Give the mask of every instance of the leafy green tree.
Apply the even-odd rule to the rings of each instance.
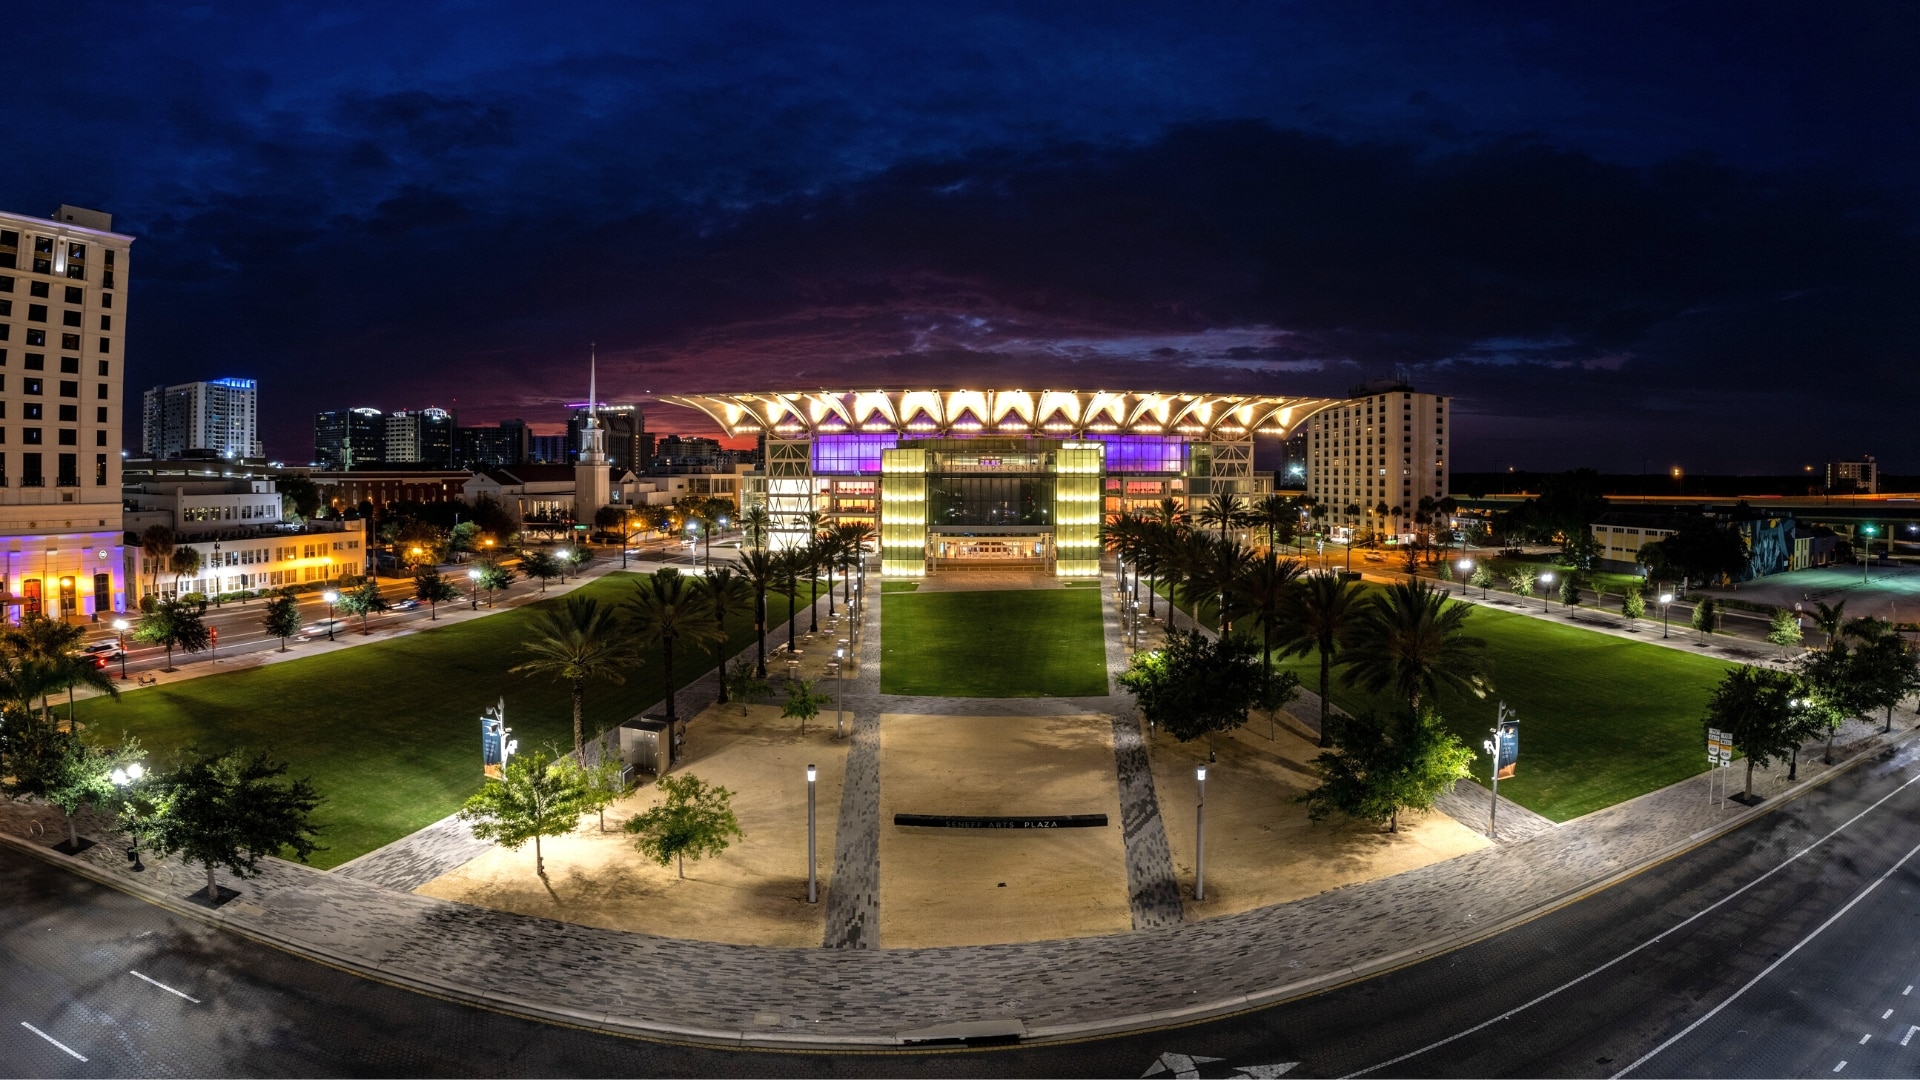
[[[656,781],[665,801],[626,822],[623,829],[634,836],[634,847],[650,860],[663,867],[677,862],[679,878],[684,879],[685,860],[719,856],[736,839],[745,839],[730,803],[733,792],[721,786],[710,785],[691,773],[678,776],[664,775]]]
[[[437,566],[423,565],[414,574],[413,581],[416,598],[430,604],[430,620],[437,620],[437,604],[441,602],[452,602],[461,598],[462,594],[441,572]]]
[[[707,569],[701,578],[715,621],[716,652],[722,664],[726,662],[728,638],[726,619],[752,604],[753,596],[749,583],[731,568]],[[721,678],[718,703],[725,704],[729,700],[726,680]]]
[[[1635,585],[1628,585],[1622,599],[1622,615],[1631,622],[1636,622],[1644,616],[1646,607],[1644,597],[1639,587]]]
[[[205,865],[209,900],[219,900],[214,871],[222,866],[242,880],[257,875],[259,859],[289,851],[303,862],[315,849],[319,827],[312,822],[312,813],[322,800],[306,778],[283,783],[288,765],[271,760],[267,753],[234,749],[216,755],[188,747],[179,766],[163,773],[150,773],[143,786],[151,812],[122,818],[142,848]]]
[[[1696,603],[1691,618],[1691,626],[1698,631],[1701,639],[1716,632],[1719,625],[1719,614],[1717,606],[1713,598],[1709,596],[1701,596]]]
[[[1446,731],[1437,712],[1431,709],[1397,712],[1385,720],[1372,715],[1341,718],[1335,725],[1334,748],[1317,756],[1313,763],[1321,779],[1320,785],[1299,798],[1308,806],[1310,820],[1317,822],[1336,812],[1359,821],[1385,822],[1389,833],[1397,833],[1399,815],[1406,810],[1430,811],[1437,796],[1468,775],[1474,754],[1454,736]]]
[[[480,576],[476,581],[476,586],[487,591],[489,608],[493,606],[493,594],[498,591],[505,591],[516,579],[516,574],[511,568],[491,562],[479,569]]]
[[[61,723],[48,714],[28,714],[11,715],[6,722],[7,775],[2,783],[9,798],[33,797],[60,807],[66,819],[69,849],[77,852],[80,846],[74,817],[83,806],[107,807],[118,795],[111,778],[113,772],[136,762],[143,753],[137,740],[131,737],[115,747],[89,743],[71,723]]]
[[[1524,599],[1535,595],[1536,572],[1530,568],[1523,568],[1509,573],[1508,578],[1509,588],[1515,595]]]
[[[582,773],[578,809],[581,814],[592,813],[597,816],[599,832],[605,832],[604,813],[607,808],[626,794],[622,776],[626,764],[615,754],[603,753],[594,765],[582,768]]]
[[[628,602],[634,617],[632,626],[636,641],[644,649],[661,648],[667,693],[667,721],[671,727],[677,720],[674,666],[676,643],[699,649],[717,641],[711,599],[695,579],[684,577],[674,568],[664,568],[637,582],[636,595]]]
[[[1773,611],[1767,636],[1769,642],[1779,647],[1782,657],[1786,655],[1788,650],[1802,642],[1803,636],[1798,617],[1794,612],[1784,608],[1780,608]]]
[[[370,634],[369,618],[372,614],[388,611],[391,606],[381,592],[377,581],[370,578],[359,585],[341,592],[337,604],[338,609],[347,615],[361,617],[363,625],[363,635]]]
[[[1680,571],[1689,583],[1697,581],[1709,586],[1739,576],[1749,568],[1750,560],[1744,540],[1734,529],[1701,515],[1691,515],[1678,523],[1674,532],[1662,539],[1642,546],[1643,557]]]
[[[529,550],[522,553],[520,561],[520,570],[526,577],[540,581],[542,594],[546,591],[547,583],[552,579],[560,577],[562,572],[557,558],[551,553],[541,550]]]
[[[1560,577],[1559,596],[1565,606],[1570,610],[1580,604],[1586,582],[1585,575],[1576,568],[1567,568]]]
[[[1493,572],[1489,566],[1483,562],[1477,565],[1474,569],[1468,583],[1472,586],[1483,588],[1483,600],[1487,598],[1490,587],[1494,584],[1495,578]]]
[[[1883,619],[1856,620],[1849,628],[1860,640],[1853,650],[1849,670],[1864,712],[1874,709],[1885,709],[1886,721],[1883,733],[1891,731],[1893,709],[1903,700],[1920,688],[1920,653]]]
[[[1165,648],[1137,655],[1118,681],[1130,691],[1147,718],[1183,742],[1206,736],[1211,760],[1215,757],[1214,739],[1218,732],[1232,731],[1246,722],[1250,710],[1262,704],[1268,684],[1254,644],[1242,637],[1228,636],[1214,641],[1198,630],[1169,632]]]
[[[449,553],[470,553],[479,549],[483,529],[478,523],[471,521],[462,521],[449,528],[447,541]]]
[[[1727,672],[1709,700],[1703,727],[1728,731],[1735,750],[1746,757],[1745,798],[1751,803],[1753,769],[1789,758],[1809,735],[1807,713],[1795,704],[1801,693],[1801,683],[1793,673],[1744,665]]]
[[[1833,763],[1832,751],[1837,732],[1848,719],[1864,715],[1872,706],[1872,696],[1865,684],[1858,678],[1858,665],[1849,646],[1836,636],[1826,648],[1808,653],[1799,660],[1797,671],[1812,708],[1827,736],[1823,759],[1828,765]]]
[[[537,609],[530,636],[521,647],[534,658],[511,668],[511,672],[545,676],[567,683],[571,695],[574,753],[584,759],[585,750],[583,720],[585,686],[589,681],[624,682],[624,669],[639,659],[635,651],[623,637],[614,611],[595,600],[575,594],[557,606],[543,606]]]
[[[569,547],[564,561],[567,569],[572,572],[578,574],[597,559],[597,554],[584,544],[576,544]]]
[[[1361,588],[1355,583],[1341,580],[1337,574],[1324,571],[1307,575],[1300,580],[1293,599],[1294,609],[1285,623],[1288,633],[1282,645],[1285,655],[1299,657],[1315,651],[1320,660],[1319,691],[1321,707],[1321,746],[1331,746],[1331,673],[1341,642],[1361,616]]]
[[[756,670],[752,662],[741,660],[727,665],[723,678],[729,698],[742,704],[742,715],[747,713],[747,704],[750,700],[764,697],[771,693],[771,685],[768,679]]]
[[[816,692],[814,680],[793,680],[788,683],[786,689],[787,698],[782,711],[782,717],[799,719],[800,723],[800,734],[804,736],[807,722],[817,716],[825,705],[833,702],[828,694]]]
[[[478,792],[466,800],[457,817],[468,823],[474,836],[516,851],[531,839],[536,849],[536,875],[545,877],[541,837],[565,835],[576,827],[588,801],[588,775],[572,757],[555,757],[538,750],[525,752],[509,760],[500,778],[489,778]]]
[[[144,613],[132,632],[133,640],[146,644],[164,646],[167,652],[167,671],[174,671],[173,656],[176,647],[191,654],[208,649],[212,637],[197,606],[178,599],[157,602],[152,611]]]
[[[281,640],[280,652],[287,651],[286,640],[301,631],[301,619],[297,601],[292,595],[281,593],[270,598],[263,609],[262,624],[265,632]]]
[[[1358,686],[1373,694],[1390,692],[1417,714],[1423,702],[1432,702],[1443,688],[1484,697],[1487,691],[1485,640],[1465,634],[1465,625],[1473,610],[1469,605],[1451,600],[1430,584],[1418,581],[1392,584],[1372,597],[1346,636],[1342,683]]]

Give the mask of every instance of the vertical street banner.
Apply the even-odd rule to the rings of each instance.
[[[1497,776],[1503,779],[1513,777],[1519,751],[1518,721],[1510,721],[1499,724],[1499,754],[1500,768]]]
[[[495,708],[487,710],[481,719],[482,737],[483,774],[491,778],[501,778],[507,757],[513,752],[514,744],[509,738],[510,730],[504,723],[504,700],[503,697]]]

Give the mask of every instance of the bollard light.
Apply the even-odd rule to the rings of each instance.
[[[815,765],[810,763],[806,768],[808,809],[808,902],[812,904],[817,903],[817,869],[816,818],[816,788],[817,770]]]

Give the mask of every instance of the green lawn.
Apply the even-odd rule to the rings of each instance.
[[[571,706],[566,686],[541,678],[511,674],[505,669],[520,663],[533,609],[525,608],[335,653],[136,691],[116,701],[100,699],[79,703],[79,719],[108,734],[129,730],[162,762],[180,746],[195,744],[212,749],[262,747],[291,764],[293,776],[309,776],[326,801],[318,812],[325,849],[312,855],[313,865],[330,868],[446,816],[480,785],[480,714],[504,695],[508,721],[524,750],[555,744],[571,750]],[[590,684],[585,700],[588,737],[665,697],[663,670],[656,654],[620,685]],[[580,592],[617,604],[631,594],[637,576],[615,572],[585,586]],[[681,686],[713,665],[711,656],[676,656],[676,682]],[[752,644],[751,615],[730,621],[731,650]],[[771,618],[785,618],[787,603],[770,597]],[[683,711],[697,704],[683,697]]]
[[[1047,590],[939,592],[889,595],[883,608],[881,687],[883,693],[976,697],[1098,696],[1108,694],[1099,590]]]
[[[1707,658],[1501,611],[1479,608],[1468,619],[1468,632],[1487,640],[1495,692],[1484,700],[1448,694],[1440,704],[1448,726],[1477,754],[1495,720],[1496,699],[1504,699],[1520,718],[1521,750],[1515,776],[1501,782],[1501,794],[1553,820],[1562,822],[1676,782],[1705,769],[1702,717],[1706,701],[1728,665]],[[1354,712],[1386,704],[1341,686],[1336,666],[1332,696],[1336,705]],[[1317,689],[1318,657],[1314,655],[1288,662],[1308,689]],[[1475,779],[1486,783],[1487,757],[1482,753],[1475,767]]]
[[[909,593],[916,591],[919,587],[919,581],[892,579],[894,580],[882,580],[882,594]]]

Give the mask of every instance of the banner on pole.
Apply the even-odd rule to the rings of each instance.
[[[1518,721],[1510,721],[1499,724],[1499,758],[1500,768],[1498,774],[1500,778],[1512,778],[1519,750]]]

